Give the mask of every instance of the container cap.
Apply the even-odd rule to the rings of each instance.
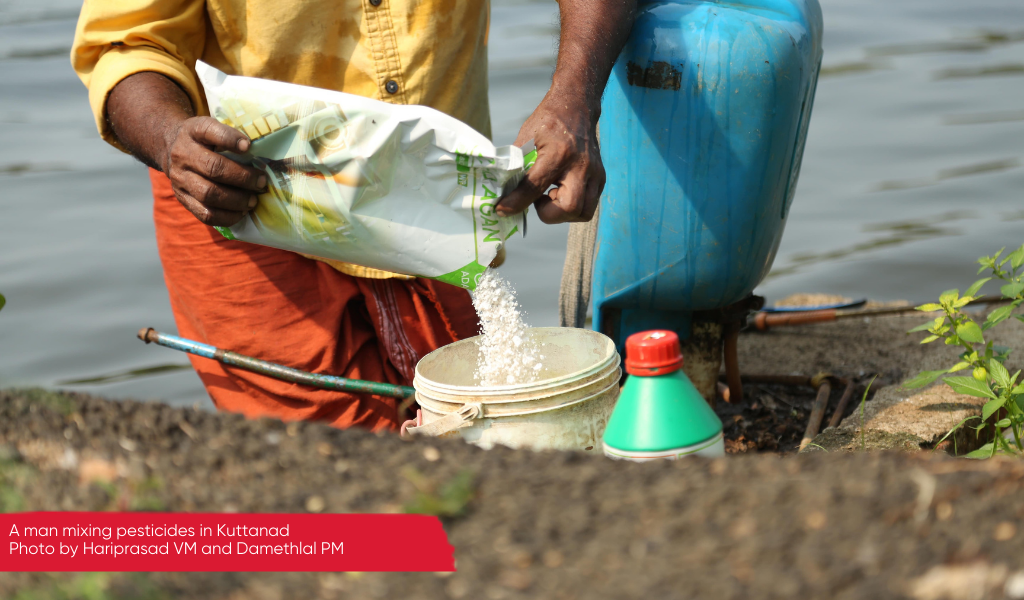
[[[626,357],[625,362],[626,372],[631,375],[644,376],[654,376],[667,374],[679,370],[683,364],[683,359],[677,334],[667,330],[651,330],[634,334],[628,337],[626,341]]]

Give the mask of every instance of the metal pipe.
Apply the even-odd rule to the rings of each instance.
[[[738,339],[741,327],[739,322],[733,321],[726,324],[726,329],[724,338],[724,362],[726,378],[729,390],[729,396],[723,396],[727,402],[740,404],[744,400],[741,376],[738,361]]]
[[[221,362],[221,363],[268,376],[273,378],[316,388],[373,394],[397,398],[406,398],[416,393],[413,387],[338,377],[334,376],[307,372],[217,348],[209,345],[167,334],[160,333],[151,327],[139,330],[138,337],[146,343],[152,343]]]
[[[839,424],[842,418],[846,408],[853,394],[854,382],[851,380],[846,383],[846,387],[833,414],[829,422],[828,427],[837,427]]]
[[[826,409],[831,391],[831,386],[827,375],[822,374],[814,377],[813,380],[817,385],[818,394],[814,402],[808,424],[799,446],[799,450],[803,450],[813,439],[817,434]]]
[[[831,381],[845,386],[844,392],[834,413],[829,423],[829,427],[837,426],[853,393],[854,381],[832,376],[826,373],[822,373],[813,377],[786,375],[744,375],[740,378],[746,383],[778,385],[806,386],[816,388],[818,393],[812,408],[808,424],[800,444],[800,450],[804,449],[813,439],[819,431],[831,392]],[[722,384],[723,391],[728,392],[727,388]]]
[[[870,309],[830,309],[810,311],[777,313],[758,312],[753,322],[759,331],[766,331],[772,328],[833,321],[848,318],[894,315],[917,312],[915,308],[910,306]],[[967,306],[1008,302],[1012,300],[996,296],[985,296],[970,302]]]

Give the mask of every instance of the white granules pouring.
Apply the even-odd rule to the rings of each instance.
[[[496,271],[489,269],[483,275],[473,294],[473,303],[481,321],[482,331],[477,369],[475,375],[481,386],[489,386],[531,383],[537,379],[541,370],[543,357],[535,345],[526,340],[527,327],[522,318],[514,290]]]

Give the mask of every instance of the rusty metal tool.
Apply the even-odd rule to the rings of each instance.
[[[904,314],[917,312],[913,306],[867,309],[829,309],[800,312],[773,313],[759,312],[754,319],[754,324],[759,331],[766,331],[773,328],[806,324],[828,322],[849,318],[881,316]],[[985,296],[970,302],[967,306],[1008,302],[1013,299],[1006,299],[999,296]]]

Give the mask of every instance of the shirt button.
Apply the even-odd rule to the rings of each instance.
[[[382,0],[369,0],[370,4],[375,7],[380,6]]]
[[[399,87],[396,81],[392,80],[388,80],[385,85],[385,89],[389,94],[393,94],[397,93]]]

